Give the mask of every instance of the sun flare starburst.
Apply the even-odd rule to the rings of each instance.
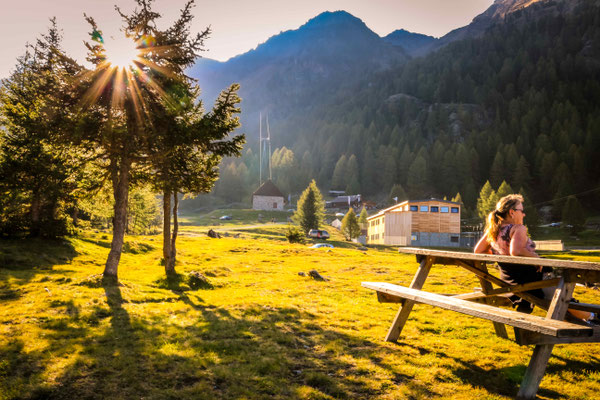
[[[133,39],[123,36],[115,38],[111,38],[104,43],[106,57],[106,61],[113,67],[121,69],[128,69],[133,66],[135,61],[139,58],[140,52],[136,43]]]

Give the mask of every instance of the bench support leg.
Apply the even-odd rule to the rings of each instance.
[[[497,322],[493,322],[494,327],[496,335],[504,339],[508,339],[508,335],[504,324]],[[483,293],[486,294],[493,290],[493,287],[491,283],[481,277],[479,278]],[[475,262],[475,267],[488,274],[488,270],[486,265],[478,261]],[[496,305],[497,301],[496,298],[486,299],[486,304],[491,304]]]
[[[528,367],[525,373],[521,386],[517,395],[517,399],[534,399],[538,390],[554,346],[550,343],[545,345],[536,345]],[[565,283],[564,279],[561,279],[555,292],[546,317],[559,320],[563,320],[568,309],[568,305],[574,291],[575,283]]]
[[[403,304],[398,311],[386,336],[385,341],[394,342],[397,340],[409,315],[412,310],[414,303],[413,301],[405,300]],[[433,261],[433,257],[425,257],[421,262],[416,274],[409,288],[421,290],[431,268]]]

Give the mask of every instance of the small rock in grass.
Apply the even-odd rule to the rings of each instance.
[[[328,280],[321,275],[314,269],[309,271],[308,275],[312,277],[313,279],[321,281],[326,281]]]
[[[197,271],[192,271],[188,273],[188,284],[191,289],[210,289],[214,286],[209,282],[208,278],[201,273]]]
[[[221,238],[220,234],[216,232],[212,229],[210,229],[207,234],[210,238]]]

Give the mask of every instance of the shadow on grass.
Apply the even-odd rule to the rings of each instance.
[[[12,297],[16,294],[3,291],[13,291],[12,287],[7,282],[9,277],[14,278],[18,283],[23,284],[28,282],[33,279],[36,275],[41,274],[47,275],[51,273],[54,266],[60,264],[70,263],[72,259],[78,255],[70,241],[61,239],[0,239],[0,298],[5,296]]]
[[[43,327],[50,332],[48,347],[37,352],[25,352],[19,341],[0,347],[0,359],[9,359],[8,363],[0,364],[0,388],[13,390],[7,398],[96,399],[108,398],[213,399],[246,398],[250,399],[281,398],[347,399],[384,397],[399,394],[405,398],[439,398],[443,396],[436,385],[413,374],[414,369],[407,367],[415,357],[431,354],[451,362],[446,375],[433,378],[442,384],[453,376],[475,387],[482,387],[491,394],[513,397],[518,390],[526,366],[503,368],[483,368],[429,347],[399,343],[396,347],[323,326],[320,317],[293,307],[275,307],[241,303],[226,309],[206,303],[198,294],[175,285],[171,289],[176,300],[168,303],[167,309],[153,311],[159,304],[149,303],[144,310],[144,318],[136,317],[141,303],[124,299],[122,286],[115,282],[103,281],[101,286],[106,297],[106,306],[100,305],[87,316],[70,301],[51,302],[51,307],[64,308],[67,317],[56,321],[45,321]],[[53,383],[43,382],[50,354],[57,352],[64,354],[77,352]],[[561,359],[567,366],[549,366],[549,372],[567,369],[576,372],[600,369],[600,362],[597,358],[590,364]],[[539,394],[554,399],[566,397],[553,391],[542,389]],[[102,329],[92,330],[101,320],[109,319]]]
[[[59,347],[61,343],[70,352],[77,345],[80,350],[52,383],[40,381],[48,362],[45,350],[25,357],[17,345],[0,351],[17,351],[22,360],[19,368],[2,369],[3,378],[15,382],[15,372],[30,380],[31,384],[16,387],[22,391],[15,398],[49,398],[56,399],[79,398],[93,399],[112,398],[164,398],[215,399],[246,398],[251,399],[280,398],[349,399],[378,397],[396,389],[395,385],[402,386],[408,397],[418,398],[440,395],[432,389],[393,367],[387,367],[386,378],[380,378],[381,370],[373,361],[381,352],[380,343],[319,326],[316,316],[291,307],[276,308],[256,305],[235,307],[228,309],[208,305],[193,292],[179,293],[179,300],[196,319],[186,323],[178,322],[175,314],[169,319],[163,315],[136,319],[122,306],[128,303],[117,284],[104,283],[103,287],[109,308],[101,317],[110,319],[110,325],[99,334],[81,331],[70,332],[64,325],[55,324],[52,329],[68,334],[77,335],[78,339],[65,343],[66,338],[52,338],[50,348]],[[82,328],[89,321],[80,317]],[[27,364],[32,372],[22,372]],[[66,303],[55,306],[70,308]]]
[[[397,346],[411,348],[417,351],[420,355],[433,354],[437,358],[450,360],[459,366],[453,368],[449,368],[449,372],[463,381],[468,383],[474,387],[481,387],[490,393],[506,396],[512,398],[516,396],[526,371],[527,365],[518,365],[500,368],[483,368],[462,359],[448,355],[444,352],[432,350],[422,347],[399,342]],[[594,364],[584,363],[576,361],[568,360],[557,357],[566,364],[560,365],[549,365],[545,373],[556,373],[560,371],[569,370],[577,373],[587,370],[597,370],[600,366],[597,360]],[[537,393],[547,398],[558,399],[569,397],[550,389],[540,388]],[[443,381],[444,378],[435,377],[437,381]]]

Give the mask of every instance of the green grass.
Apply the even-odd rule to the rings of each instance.
[[[393,248],[379,247],[361,251],[330,228],[335,249],[311,249],[303,245],[284,242],[285,223],[256,226],[249,216],[243,223],[230,222],[215,228],[231,236],[213,240],[205,236],[206,227],[185,226],[178,242],[178,277],[166,280],[161,265],[161,236],[128,237],[119,272],[120,286],[102,282],[100,275],[108,252],[109,236],[88,232],[65,241],[2,240],[0,248],[0,399],[34,398],[71,399],[218,399],[352,399],[371,398],[394,399],[510,399],[516,394],[532,349],[495,337],[490,322],[439,309],[417,304],[397,345],[382,341],[398,306],[378,303],[373,292],[360,287],[360,281],[384,281],[409,285],[417,266],[414,256],[400,255]],[[600,359],[593,344],[556,346],[539,393],[540,398],[595,399],[600,388]],[[459,268],[434,266],[425,287],[440,294],[470,291],[480,283]],[[193,290],[187,275],[194,270],[209,278],[210,285]],[[573,252],[557,256],[600,262],[599,252]],[[577,287],[577,297],[584,302],[598,302],[598,291]],[[297,273],[315,269],[329,280],[322,283]]]
[[[273,218],[277,223],[287,222],[288,217],[291,217],[294,213],[285,211],[269,211],[246,209],[220,209],[205,213],[185,213],[180,218],[181,225],[221,226],[261,224],[271,222]],[[225,215],[231,216],[232,220],[220,220],[219,218]]]

